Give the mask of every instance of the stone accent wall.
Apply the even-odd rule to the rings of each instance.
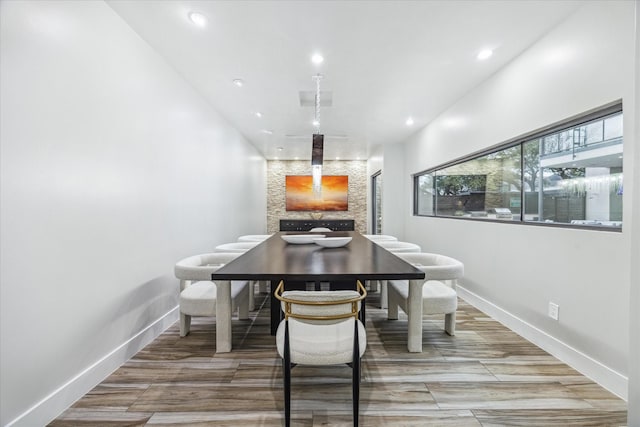
[[[311,160],[299,161],[283,161],[273,160],[267,162],[267,233],[279,232],[279,219],[312,219],[311,212],[304,212],[286,211],[285,192],[285,176],[290,175],[311,175]],[[367,225],[367,168],[366,161],[324,161],[323,166],[323,175],[349,175],[348,194],[348,211],[333,212],[335,211],[322,212],[322,219],[355,219],[355,230],[362,233],[366,233]]]

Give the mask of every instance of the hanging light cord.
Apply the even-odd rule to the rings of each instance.
[[[316,82],[315,107],[315,122],[317,123],[316,130],[316,134],[320,134],[320,80],[324,77],[320,74],[315,74],[314,78]]]
[[[322,188],[322,153],[321,151],[319,164],[313,164],[313,156],[312,159],[312,186],[315,199],[316,198],[321,198]],[[320,81],[322,78],[322,74],[317,74],[313,77],[316,82],[315,107],[315,117],[316,135],[320,135]],[[322,145],[320,149],[322,151]]]

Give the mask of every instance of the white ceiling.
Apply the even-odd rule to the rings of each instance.
[[[425,125],[467,92],[497,71],[579,7],[581,3],[576,1],[262,1],[188,1],[108,0],[108,4],[218,111],[269,159],[310,159],[315,107],[300,107],[299,91],[316,91],[312,75],[322,73],[321,91],[332,92],[332,107],[320,107],[321,133],[325,134],[325,159],[366,159],[376,144],[400,142]],[[207,25],[199,28],[187,18],[191,10],[207,16]],[[477,61],[476,54],[484,48],[494,48],[494,55],[486,61]],[[310,56],[319,51],[326,60],[319,66],[311,63]],[[240,89],[231,82],[238,77],[246,84]],[[415,123],[410,127],[404,123],[410,115]],[[264,115],[256,118],[257,110]]]

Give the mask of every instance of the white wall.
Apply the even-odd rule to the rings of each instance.
[[[404,219],[406,215],[405,206],[405,196],[403,192],[397,190],[403,186],[405,178],[404,169],[404,146],[399,144],[378,145],[372,150],[367,164],[368,182],[368,200],[367,205],[368,229],[370,233],[373,227],[371,215],[372,215],[372,199],[371,176],[378,171],[382,171],[382,234],[386,234],[395,236],[400,240],[404,240]]]
[[[367,162],[367,232],[372,233],[375,226],[373,222],[372,215],[373,206],[372,205],[373,200],[372,195],[372,185],[371,179],[372,175],[383,170],[384,152],[384,148],[382,144],[371,148]],[[384,183],[384,172],[382,178]]]
[[[406,194],[402,191],[398,191],[402,186],[405,179],[404,170],[404,146],[401,144],[389,144],[384,146],[383,157],[383,188],[382,225],[383,234],[391,235],[396,237],[401,241],[405,241],[404,230],[404,219],[407,213],[406,208]]]
[[[2,1],[1,6],[1,267],[1,425],[44,425],[176,319],[177,283],[173,276],[173,265],[182,257],[206,251],[241,234],[263,233],[266,227],[265,160],[103,2]]]
[[[630,236],[634,159],[637,145],[630,127],[637,118],[632,109],[625,111],[624,171],[625,177],[623,233],[528,226],[412,216],[410,206],[412,200],[410,175],[620,99],[627,108],[633,106],[634,22],[634,2],[586,2],[575,14],[529,48],[519,57],[459,101],[421,131],[406,142],[404,192],[407,207],[405,239],[421,244],[424,250],[448,254],[465,262],[465,278],[461,284],[461,294],[510,326],[620,395],[626,396],[629,349]],[[558,323],[546,316],[550,300],[560,305],[560,318]]]

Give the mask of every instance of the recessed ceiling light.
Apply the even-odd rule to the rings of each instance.
[[[202,27],[206,26],[207,21],[206,17],[202,14],[197,12],[189,12],[188,16],[191,22],[198,26]]]
[[[492,56],[493,52],[491,49],[484,49],[478,53],[477,58],[479,60],[485,60]]]
[[[242,87],[244,84],[243,80],[241,79],[234,79],[232,83],[238,87]]]
[[[261,112],[257,112],[255,113],[256,117],[261,118],[262,118],[262,114]]]
[[[340,160],[340,157],[337,157],[334,159],[339,160]]]
[[[278,160],[279,159],[276,155],[276,157],[274,157],[274,160]]]
[[[299,160],[299,157],[297,156],[293,159],[298,160]]]
[[[265,129],[261,130],[262,133],[269,135],[273,134],[273,131]]]
[[[312,126],[319,127],[320,123],[318,120],[313,120],[312,124],[314,125]]]
[[[405,122],[407,126],[412,126],[414,123],[414,119],[413,121],[412,117],[408,117],[410,118],[407,118],[406,122]]]
[[[323,62],[324,60],[323,56],[317,53],[311,57],[312,62],[315,64],[319,64]]]
[[[279,151],[283,151],[285,149],[282,147],[277,147],[278,152]]]

